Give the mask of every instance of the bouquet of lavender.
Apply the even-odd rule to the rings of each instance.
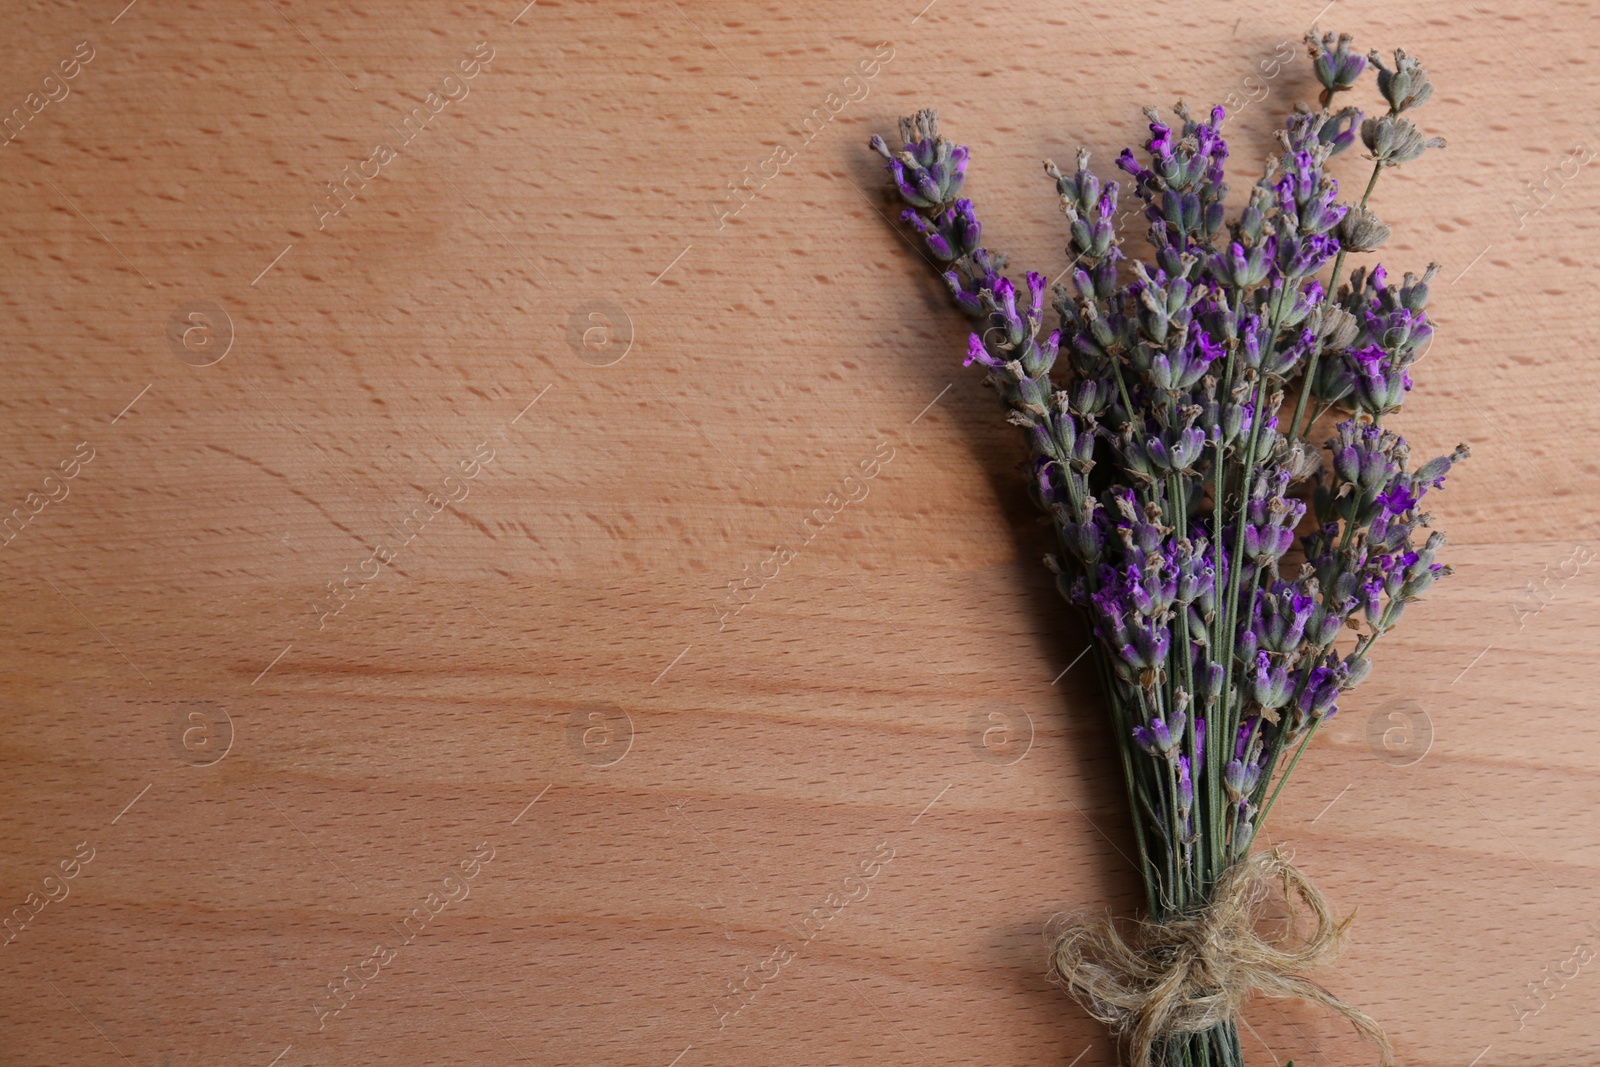
[[[1127,938],[1109,922],[1071,922],[1056,933],[1050,969],[1097,1018],[1128,1039],[1133,1065],[1241,1064],[1236,1017],[1250,992],[1312,1000],[1341,1013],[1391,1057],[1380,1027],[1297,972],[1331,959],[1350,921],[1336,922],[1317,890],[1277,851],[1249,852],[1257,831],[1318,728],[1369,673],[1371,648],[1448,568],[1435,560],[1445,541],[1419,508],[1467,449],[1411,467],[1406,441],[1384,425],[1412,387],[1411,366],[1433,333],[1425,307],[1437,263],[1393,286],[1381,264],[1340,277],[1348,254],[1376,251],[1390,231],[1367,205],[1380,174],[1445,144],[1424,136],[1407,116],[1433,93],[1418,60],[1396,50],[1392,66],[1353,51],[1349,35],[1306,37],[1322,92],[1317,111],[1300,106],[1278,134],[1280,147],[1235,220],[1225,219],[1223,108],[1197,120],[1180,102],[1169,121],[1150,108],[1146,163],[1126,149],[1117,160],[1148,220],[1148,259],[1127,257],[1116,224],[1119,183],[1099,181],[1081,149],[1072,175],[1045,163],[1069,225],[1071,264],[1049,296],[1060,326],[1045,333],[1046,278],[1030,271],[1021,290],[1004,274],[1006,259],[982,247],[972,201],[959,198],[970,153],[940,136],[933,110],[902,120],[899,151],[874,138],[911,225],[940,267],[957,305],[976,321],[964,363],[982,365],[1028,445],[1028,487],[1053,524],[1060,549],[1045,559],[1061,593],[1089,617],[1124,774],[1150,916]],[[1343,205],[1328,163],[1360,138],[1374,167],[1359,205]],[[1357,84],[1370,62],[1388,111],[1373,118],[1333,102]],[[1284,933],[1266,938],[1255,929],[1263,896],[1280,880],[1291,918]],[[1322,454],[1306,437],[1333,410],[1342,413]],[[1315,930],[1296,929],[1295,900],[1310,906]]]

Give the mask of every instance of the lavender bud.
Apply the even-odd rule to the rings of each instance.
[[[1352,35],[1327,33],[1319,39],[1313,27],[1305,36],[1317,79],[1324,86],[1323,101],[1324,107],[1335,93],[1352,87],[1366,68],[1368,58],[1351,50]]]
[[[1291,692],[1291,686],[1286,669],[1281,666],[1272,666],[1269,653],[1262,651],[1258,654],[1256,670],[1251,687],[1252,695],[1256,703],[1265,709],[1275,709],[1287,703]]]
[[[1259,779],[1261,768],[1256,762],[1246,763],[1238,759],[1228,761],[1224,769],[1224,785],[1229,801],[1237,805],[1252,793]]]
[[[1361,125],[1362,141],[1377,164],[1387,167],[1397,166],[1418,158],[1426,149],[1447,147],[1443,138],[1425,138],[1417,127],[1407,120],[1388,114],[1374,119],[1369,117]]]
[[[1258,647],[1258,636],[1252,629],[1244,629],[1239,634],[1236,643],[1236,656],[1242,663],[1253,664],[1256,660]]]
[[[1420,312],[1424,310],[1428,299],[1428,284],[1442,267],[1437,263],[1430,263],[1420,279],[1408,272],[1404,277],[1404,281],[1399,291],[1399,301],[1401,306],[1413,311]]]
[[[1343,248],[1351,252],[1371,252],[1380,247],[1390,236],[1392,230],[1371,210],[1355,206],[1342,219],[1337,230],[1338,237]]]
[[[1298,710],[1305,719],[1314,720],[1330,716],[1336,712],[1336,701],[1340,691],[1340,672],[1319,666],[1311,671],[1308,680],[1297,701]]]
[[[1318,135],[1319,143],[1326,147],[1330,158],[1346,149],[1353,143],[1363,118],[1363,111],[1354,107],[1345,107],[1333,115],[1323,123]]]
[[[1240,438],[1242,432],[1248,428],[1249,414],[1248,405],[1241,403],[1230,403],[1223,406],[1220,423],[1221,443],[1225,446],[1230,445]]]
[[[1459,462],[1470,456],[1470,447],[1461,443],[1451,454],[1431,460],[1418,469],[1415,476],[1419,485],[1425,485],[1431,488],[1442,488],[1446,476],[1454,464]]]
[[[1317,306],[1307,317],[1307,323],[1326,350],[1339,350],[1347,348],[1356,341],[1359,334],[1359,325],[1354,315],[1333,303],[1324,303]]]
[[[1389,103],[1394,114],[1422,105],[1431,97],[1433,88],[1427,74],[1416,59],[1407,55],[1403,50],[1395,49],[1394,56],[1396,69],[1391,71],[1384,67],[1381,59],[1376,51],[1369,52],[1369,59],[1377,69],[1378,90]]]
[[[1178,774],[1177,789],[1177,806],[1181,820],[1186,821],[1189,813],[1193,806],[1194,792],[1189,757],[1179,755],[1177,759]]]

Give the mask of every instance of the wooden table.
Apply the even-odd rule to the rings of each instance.
[[[1283,108],[1312,94],[1303,58],[1267,79],[1260,66],[1291,51],[1320,4],[828,3],[219,3],[107,2],[10,10],[3,49],[5,256],[4,653],[3,904],[23,908],[0,952],[0,1060],[8,1064],[973,1064],[1113,1064],[1107,1035],[1043,976],[1043,923],[1060,910],[1135,912],[1130,832],[1081,626],[1038,566],[1046,541],[1013,470],[1020,446],[961,357],[964,325],[894,228],[866,138],[918,106],[939,105],[949,134],[969,144],[989,243],[1054,276],[1065,237],[1040,161],[1089,145],[1101,169],[1142,134],[1140,104],[1237,99],[1231,134],[1241,193]],[[1383,1019],[1408,1065],[1596,1064],[1598,790],[1595,355],[1597,29],[1588,5],[1402,6],[1349,0],[1324,16],[1368,45],[1419,53],[1439,86],[1421,117],[1451,145],[1378,186],[1396,269],[1443,261],[1433,301],[1441,332],[1399,425],[1427,455],[1468,440],[1475,451],[1434,510],[1457,570],[1378,653],[1378,672],[1322,735],[1268,828],[1340,906],[1361,908],[1355,941],[1325,984]],[[1256,1001],[1247,1010],[1251,1062],[1373,1063],[1345,1025],[1307,1005]]]

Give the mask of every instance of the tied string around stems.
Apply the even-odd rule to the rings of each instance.
[[[1092,1016],[1131,1042],[1131,1067],[1150,1067],[1157,1044],[1171,1036],[1201,1033],[1233,1018],[1252,991],[1274,998],[1293,998],[1319,1004],[1338,1014],[1379,1047],[1382,1067],[1393,1065],[1392,1049],[1379,1023],[1296,972],[1329,963],[1339,952],[1355,913],[1338,923],[1322,893],[1277,849],[1255,853],[1231,867],[1217,883],[1207,907],[1160,923],[1142,922],[1134,940],[1125,939],[1109,920],[1068,921],[1054,937],[1050,975],[1067,986]],[[1289,910],[1282,932],[1265,938],[1256,929],[1262,905],[1278,878]],[[1305,904],[1317,922],[1309,936],[1296,932],[1295,896]]]

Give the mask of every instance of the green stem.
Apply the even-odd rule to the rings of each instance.
[[[1263,807],[1256,821],[1258,831],[1264,825],[1267,816],[1317,730],[1323,720],[1319,719],[1313,723],[1280,777],[1274,790],[1267,802]]]
[[[1270,797],[1257,818],[1256,823],[1258,830],[1264,825],[1267,816],[1321,723],[1324,719],[1318,719],[1312,725],[1279,779]],[[1365,636],[1358,644],[1352,655],[1361,656],[1367,652],[1381,635],[1381,631]]]

